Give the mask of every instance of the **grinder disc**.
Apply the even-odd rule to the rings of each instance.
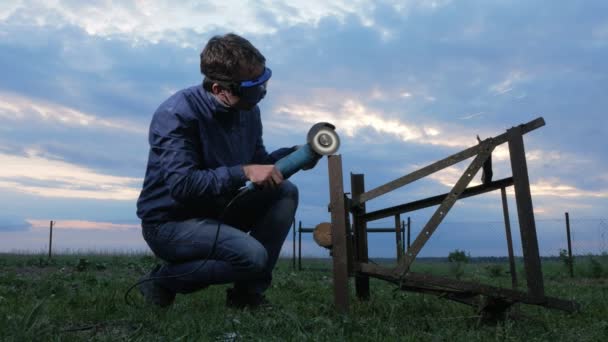
[[[336,132],[332,129],[328,127],[322,127],[317,130],[312,137],[309,142],[312,149],[317,153],[321,155],[329,155],[334,154],[338,150],[340,145],[340,141],[339,137]]]

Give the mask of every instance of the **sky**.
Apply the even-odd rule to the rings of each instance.
[[[47,250],[49,221],[56,221],[53,245],[57,251],[123,251],[146,250],[135,211],[147,160],[147,129],[153,113],[160,103],[178,90],[201,83],[198,54],[211,36],[233,32],[246,37],[264,54],[273,73],[268,95],[260,104],[267,150],[303,143],[309,127],[320,120],[334,123],[340,136],[345,190],[350,191],[349,173],[365,173],[366,189],[371,189],[476,144],[478,134],[482,139],[504,133],[508,128],[543,117],[547,125],[524,136],[535,216],[537,221],[541,254],[557,254],[565,245],[564,213],[569,211],[581,251],[597,253],[607,248],[608,148],[606,143],[608,96],[608,2],[601,0],[559,2],[545,1],[482,1],[418,0],[404,1],[324,0],[211,2],[207,1],[6,1],[0,4],[0,252]],[[506,255],[500,191],[458,201],[421,255],[445,255],[454,248],[466,249],[473,255]],[[324,158],[314,170],[294,174],[291,180],[300,187],[300,204],[295,220],[310,228],[329,219],[328,165]],[[468,160],[368,202],[370,211],[448,192],[470,161]],[[393,234],[370,236],[370,256],[393,256],[395,251]],[[494,180],[511,176],[508,148],[502,144],[493,152]],[[432,214],[433,208],[411,213],[413,238]],[[513,193],[509,190],[509,205],[517,254],[521,254]],[[305,255],[328,256],[305,235],[303,249]],[[391,227],[393,218],[369,224],[373,227]],[[291,253],[291,236],[284,246],[284,255]],[[479,174],[470,185],[480,184]]]

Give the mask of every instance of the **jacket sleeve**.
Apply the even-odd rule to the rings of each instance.
[[[245,184],[246,179],[241,165],[224,166],[213,169],[204,168],[201,161],[200,140],[198,126],[195,120],[185,115],[165,110],[156,114],[150,129],[150,144],[152,151],[159,156],[161,175],[169,188],[172,198],[179,202],[188,202],[196,199],[213,197],[232,192]]]
[[[274,164],[280,159],[287,155],[296,150],[296,146],[287,148],[280,148],[276,150],[269,154],[267,151],[263,142],[263,128],[260,117],[258,111],[257,120],[257,125],[258,129],[254,156],[252,160],[252,164]]]

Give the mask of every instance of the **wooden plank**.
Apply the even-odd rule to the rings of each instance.
[[[349,303],[348,298],[348,276],[347,243],[347,230],[345,218],[345,210],[342,166],[341,155],[333,155],[328,157],[330,197],[330,205],[332,229],[332,243],[334,298],[335,307],[340,312],[347,312]]]
[[[366,214],[361,217],[368,222],[392,216],[422,209],[441,204],[450,193],[443,194],[403,204],[366,213]],[[482,185],[470,187],[463,191],[459,198],[462,199],[497,190],[503,187],[511,186],[513,183],[513,177],[507,178],[492,182],[486,185],[482,184]]]
[[[389,192],[438,171],[467,159],[476,155],[482,150],[482,144],[474,146],[420,169],[364,193],[360,197],[360,203],[365,202]],[[525,124],[518,126],[524,134],[545,125],[544,119],[540,117]],[[506,142],[508,140],[506,132],[496,137],[484,140],[485,141],[492,139],[494,147]]]
[[[396,277],[392,269],[385,267],[368,263],[359,265],[360,272],[365,272],[371,276],[377,278],[392,282],[400,286],[403,290],[423,292],[416,289],[423,289],[425,293],[433,294],[432,292],[439,294],[443,292],[449,292],[473,295],[482,295],[504,300],[529,304],[539,305],[568,312],[574,312],[580,310],[580,305],[575,302],[552,297],[544,297],[540,299],[518,290],[502,288],[470,281],[459,280],[428,274],[413,272],[408,272],[404,277]]]
[[[544,295],[544,285],[542,273],[532,202],[523,139],[521,127],[515,127],[508,130],[510,159],[514,182],[514,187],[519,223],[525,269],[528,289],[531,296],[541,299]]]

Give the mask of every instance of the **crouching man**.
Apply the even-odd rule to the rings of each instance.
[[[293,184],[285,180],[274,165],[277,160],[292,152],[295,148],[283,148],[268,154],[262,140],[262,126],[258,104],[265,96],[267,83],[273,73],[266,67],[264,56],[247,40],[234,34],[211,37],[200,55],[200,70],[204,77],[203,84],[178,91],[161,104],[154,114],[149,129],[149,153],[143,188],[137,203],[137,213],[142,222],[143,237],[156,256],[166,261],[142,277],[139,288],[146,301],[165,308],[172,303],[177,293],[187,294],[215,284],[234,283],[227,293],[227,306],[239,308],[254,308],[268,304],[263,292],[271,285],[272,271],[278,258],[281,247],[288,233],[298,204],[298,190]],[[222,215],[225,207],[247,181],[255,183],[258,189],[239,199]],[[217,237],[218,224],[222,224]]]

